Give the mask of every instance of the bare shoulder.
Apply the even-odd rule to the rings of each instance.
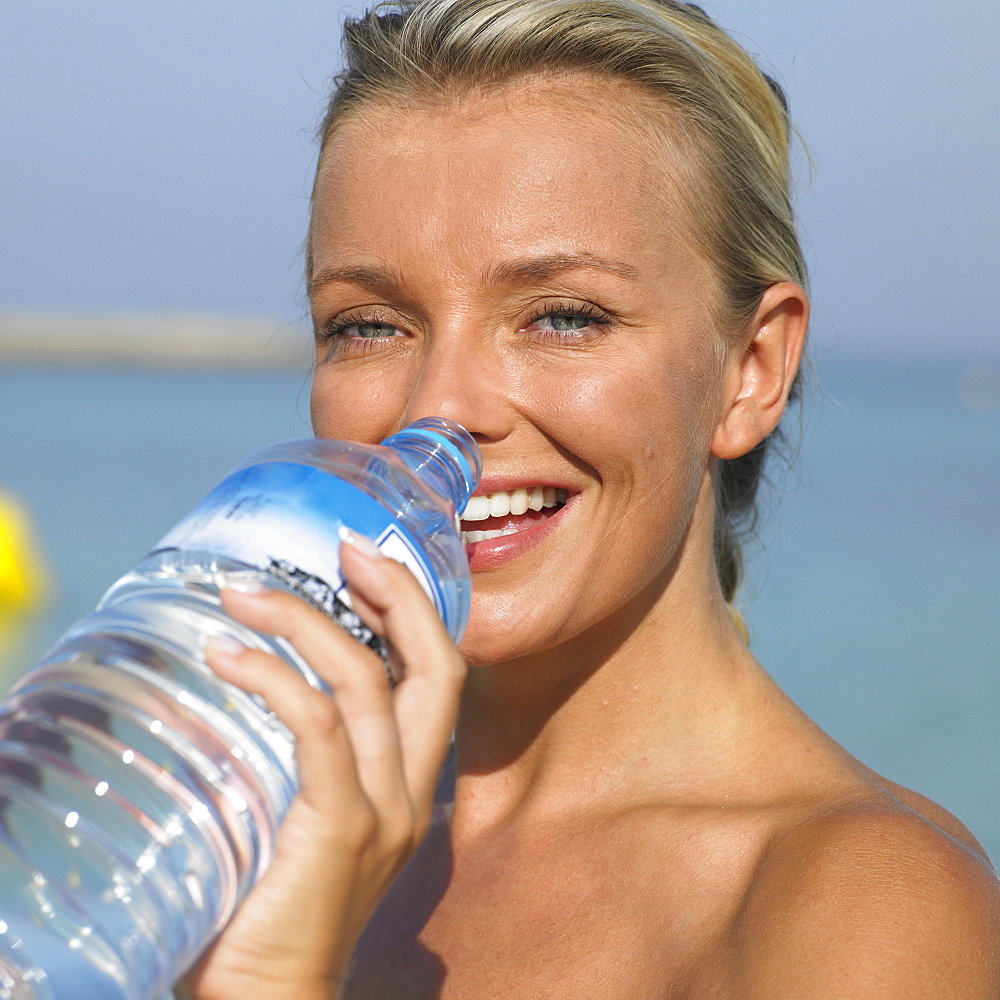
[[[735,923],[730,943],[734,994],[747,1000],[828,997],[887,1000],[948,997],[957,1000],[997,1000],[1000,996],[1000,885],[989,861],[969,832],[943,809],[902,789],[877,783],[871,795],[834,805],[777,834],[762,854]]]

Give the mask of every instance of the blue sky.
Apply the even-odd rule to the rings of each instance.
[[[300,270],[313,149],[312,134],[326,82],[337,66],[340,17],[345,7],[311,0],[269,5],[181,0],[158,5],[112,0],[97,4],[66,0],[37,4],[14,0],[0,18],[0,309],[200,310],[296,322],[302,317]],[[785,85],[815,165],[811,181],[801,169],[800,211],[814,284],[813,352],[822,357],[882,356],[990,360],[1000,358],[1000,337],[994,303],[998,282],[1000,99],[1000,8],[981,0],[958,0],[946,6],[921,0],[808,4],[798,0],[707,0],[703,5],[757,54]]]

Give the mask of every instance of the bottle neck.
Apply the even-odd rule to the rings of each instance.
[[[482,461],[479,449],[471,435],[458,424],[443,418],[425,418],[409,425],[383,441],[383,445],[394,449],[410,469],[420,478],[452,503],[458,513],[464,509],[478,482],[482,469]]]

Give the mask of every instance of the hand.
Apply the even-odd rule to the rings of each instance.
[[[199,1000],[316,1000],[336,997],[354,945],[383,894],[420,843],[429,826],[435,783],[447,750],[465,674],[465,664],[419,585],[405,566],[367,551],[366,538],[341,547],[342,568],[355,609],[370,628],[385,636],[402,661],[403,680],[390,692],[381,661],[321,614],[289,594],[273,591],[250,593],[223,590],[223,607],[230,616],[254,629],[287,638],[335,694],[324,696],[280,659],[260,651],[209,643],[207,661],[221,678],[261,697],[295,736],[300,789],[279,832],[275,857],[267,872],[238,909],[232,921],[185,980],[177,995]]]

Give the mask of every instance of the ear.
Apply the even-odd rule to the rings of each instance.
[[[775,429],[784,410],[800,361],[809,317],[809,299],[801,287],[791,282],[778,282],[767,289],[738,346],[734,347],[727,363],[721,414],[712,438],[712,454],[721,459],[732,459],[747,453]]]

